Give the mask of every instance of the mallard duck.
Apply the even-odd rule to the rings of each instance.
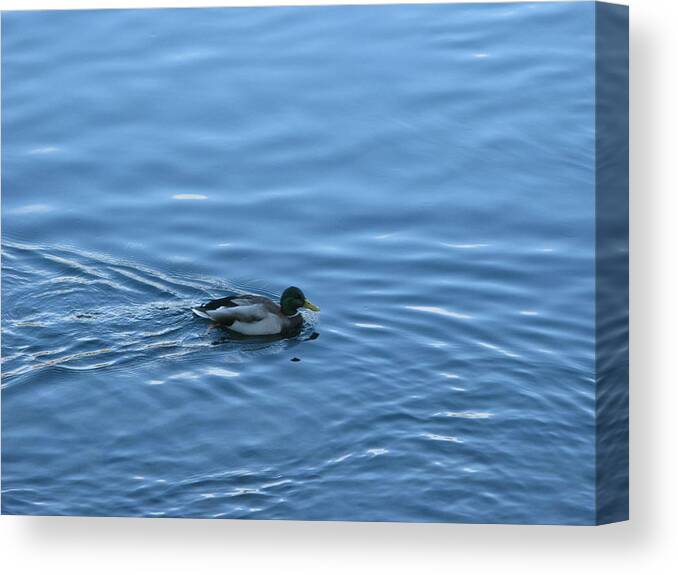
[[[279,305],[268,298],[261,296],[248,294],[231,296],[213,300],[192,310],[194,314],[202,318],[209,319],[237,333],[250,336],[277,335],[287,336],[298,332],[304,322],[299,309],[303,307],[316,312],[320,309],[308,300],[300,289],[292,286],[285,289],[281,297]]]

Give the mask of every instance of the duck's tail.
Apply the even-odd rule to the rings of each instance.
[[[201,318],[207,319],[211,319],[209,315],[202,309],[198,307],[199,308],[192,308],[191,311],[197,316]]]

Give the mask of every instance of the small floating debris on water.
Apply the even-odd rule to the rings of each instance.
[[[94,319],[96,316],[96,314],[92,313],[81,312],[77,312],[72,316],[76,319]]]
[[[290,360],[293,362],[298,362],[302,361],[297,357],[295,357]]]

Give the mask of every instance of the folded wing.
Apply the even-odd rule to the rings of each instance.
[[[267,317],[267,309],[263,304],[258,303],[247,305],[238,305],[234,307],[221,306],[213,309],[209,309],[205,306],[192,309],[193,312],[200,317],[206,318],[223,324],[230,325],[237,321],[244,323],[253,323],[261,320]]]

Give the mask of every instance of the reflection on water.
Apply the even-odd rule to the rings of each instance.
[[[593,43],[590,4],[477,5],[20,13],[3,14],[2,503],[4,513],[432,521],[589,523],[593,520],[594,300],[593,255]],[[192,317],[190,306],[227,294],[253,292],[277,299],[287,285],[298,285],[321,309],[294,339],[243,340]]]

